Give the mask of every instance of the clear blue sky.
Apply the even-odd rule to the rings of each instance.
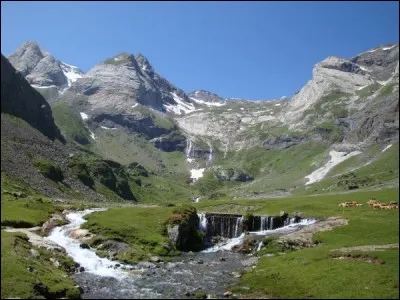
[[[199,89],[211,90],[224,97],[239,97],[249,99],[269,99],[292,95],[311,78],[313,65],[330,55],[349,57],[382,44],[399,42],[399,2],[393,2],[220,2],[13,2],[1,1],[1,50],[4,55],[9,55],[21,44],[27,40],[35,40],[58,59],[87,71],[96,64],[123,51],[144,54],[159,74],[187,92]]]

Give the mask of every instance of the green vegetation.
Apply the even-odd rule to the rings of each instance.
[[[88,144],[89,140],[90,134],[83,121],[79,113],[66,103],[62,101],[57,101],[51,106],[55,122],[60,129],[63,135],[68,139],[73,140],[81,144]]]
[[[115,258],[124,262],[132,263],[136,263],[141,260],[148,259],[153,255],[167,256],[176,255],[177,253],[165,235],[165,221],[174,208],[167,207],[153,207],[149,208],[143,207],[125,207],[123,208],[113,208],[103,212],[96,212],[84,217],[88,220],[82,227],[86,228],[97,235],[88,242],[93,246],[97,246],[107,241],[111,240],[125,243],[129,246],[128,250],[118,253]],[[105,255],[107,252],[99,253]]]
[[[350,194],[321,195],[260,200],[235,200],[235,212],[239,213],[237,207],[241,205],[243,215],[249,206],[253,206],[252,213],[257,214],[277,215],[283,209],[291,214],[296,211],[302,212],[305,217],[321,217],[338,216],[349,220],[349,225],[335,228],[331,231],[321,232],[314,235],[314,240],[319,242],[318,247],[295,251],[282,249],[275,243],[273,238],[263,244],[269,244],[259,252],[260,257],[269,253],[276,255],[272,257],[262,257],[255,269],[243,276],[239,285],[231,288],[233,292],[256,298],[266,296],[276,298],[399,298],[399,292],[398,286],[399,276],[398,261],[399,257],[398,250],[389,250],[377,252],[370,251],[363,254],[379,257],[385,264],[375,264],[353,259],[337,260],[331,256],[331,250],[353,246],[391,244],[399,242],[399,227],[398,210],[375,210],[366,204],[369,199],[375,198],[380,202],[399,201],[399,189],[389,189],[378,191],[355,192]],[[199,202],[195,205],[199,211],[228,212],[228,205],[233,201],[219,200]],[[359,201],[364,206],[353,208],[339,208],[337,204],[351,200]]]
[[[36,92],[37,90],[46,100],[46,101],[50,103],[53,100],[57,98],[59,94],[57,88],[55,87],[50,87],[46,88],[36,88]]]
[[[28,241],[26,235],[18,233],[10,233],[2,231],[1,236],[1,298],[43,299],[56,298],[79,298],[80,293],[73,280],[66,275],[75,271],[73,260],[57,252],[50,252],[44,249],[33,247]],[[58,268],[54,267],[50,259],[57,260],[60,265]],[[38,255],[34,258],[30,249],[34,249]]]
[[[304,177],[312,172],[315,168],[314,163],[322,160],[325,155],[327,145],[320,143],[309,143],[296,145],[284,150],[270,150],[260,147],[237,151],[228,152],[225,159],[220,158],[213,162],[226,168],[231,167],[244,170],[248,174],[255,178],[254,180],[246,183],[235,183],[229,182],[221,184],[205,171],[204,177],[194,184],[206,195],[215,194],[223,194],[232,196],[264,193],[279,190],[286,190],[303,185],[305,181]]]
[[[44,199],[40,197],[36,197],[31,199],[22,199],[16,198],[10,195],[2,194],[1,197],[1,225],[4,226],[21,227],[23,228],[39,226],[49,219],[51,215],[55,211],[53,206],[50,201]]]
[[[309,117],[309,124],[313,124],[316,120],[323,119],[325,115],[331,114],[334,118],[345,117],[349,114],[348,113],[346,103],[346,98],[350,95],[339,90],[335,90],[330,93],[322,97],[315,103],[309,108],[304,111],[304,117]]]
[[[95,160],[90,162],[88,166],[91,174],[103,185],[109,189],[114,192],[123,199],[130,200],[135,200],[135,199],[129,186],[128,181],[127,175],[124,169],[119,163],[108,160]]]
[[[39,159],[34,162],[34,165],[39,171],[42,175],[56,182],[61,182],[64,178],[63,174],[59,166],[54,166],[50,161],[43,159]]]
[[[352,157],[333,168],[324,179],[309,186],[301,187],[296,190],[296,194],[305,194],[335,192],[357,188],[370,187],[380,185],[384,185],[392,181],[398,181],[399,175],[399,154],[399,144],[397,143],[384,152],[381,152],[381,146],[377,145],[371,148],[363,153],[356,156]]]
[[[91,188],[93,188],[94,182],[92,178],[89,173],[87,165],[83,162],[75,158],[73,160],[69,161],[68,165],[71,169],[72,173],[79,178],[79,180],[87,186]]]
[[[364,99],[371,95],[379,89],[381,88],[381,86],[380,84],[375,82],[375,83],[369,85],[365,87],[360,90],[356,91],[356,94],[361,98],[359,99]]]
[[[394,83],[390,83],[392,84],[388,84],[383,87],[380,91],[378,97],[383,97],[391,95],[393,92],[393,90],[396,84]]]

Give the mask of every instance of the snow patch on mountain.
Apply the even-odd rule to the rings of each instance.
[[[226,105],[226,101],[222,103],[218,102],[210,102],[204,101],[200,99],[194,97],[190,97],[190,99],[194,101],[198,104],[210,106],[214,106],[218,107]],[[197,93],[196,91],[195,93]]]
[[[307,176],[305,178],[309,180],[306,184],[307,185],[317,182],[318,182],[324,178],[333,167],[353,156],[363,153],[359,151],[354,151],[349,153],[345,152],[340,152],[332,150],[329,153],[331,157],[330,161],[328,161],[325,165],[318,169],[313,172]]]
[[[84,120],[88,119],[88,115],[86,113],[82,112],[80,112],[81,118]]]
[[[67,64],[63,62],[61,62],[60,66],[63,72],[63,73],[67,79],[68,83],[67,82],[68,87],[69,87],[78,79],[83,77],[83,73],[78,67]]]
[[[192,103],[188,103],[183,100],[183,98],[182,98],[173,92],[171,92],[171,94],[174,100],[177,104],[176,105],[172,104],[164,104],[165,109],[170,112],[172,112],[178,115],[181,115],[182,112],[186,114],[187,113],[189,113],[195,111],[196,109]]]

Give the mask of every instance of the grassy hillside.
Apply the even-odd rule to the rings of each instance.
[[[315,234],[314,239],[320,243],[314,248],[295,251],[286,251],[282,254],[271,257],[263,256],[254,270],[244,275],[239,286],[232,287],[232,291],[252,297],[293,298],[369,298],[373,299],[386,298],[395,299],[399,297],[398,283],[399,279],[399,270],[398,265],[399,255],[398,250],[374,251],[361,252],[371,259],[377,259],[385,263],[375,264],[355,259],[360,252],[353,253],[354,259],[342,260],[333,259],[332,253],[338,253],[338,248],[354,246],[391,244],[399,242],[399,225],[398,210],[374,210],[365,203],[370,199],[375,198],[380,202],[399,201],[399,189],[389,189],[380,191],[358,192],[350,194],[343,194],[295,197],[280,199],[221,201],[206,201],[196,204],[197,209],[201,211],[219,211],[228,212],[231,207],[237,214],[240,210],[243,214],[249,207],[252,213],[275,215],[284,210],[290,213],[301,211],[305,217],[321,217],[338,216],[349,220],[349,225],[335,228],[331,231]],[[340,209],[337,204],[350,200],[358,201],[364,205],[362,207]],[[260,251],[261,256],[266,252]]]

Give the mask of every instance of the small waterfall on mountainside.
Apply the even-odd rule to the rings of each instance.
[[[193,145],[192,141],[188,138],[187,137],[187,141],[186,154],[187,160],[188,162],[192,162],[193,160],[192,155],[193,157],[192,149],[193,151]]]
[[[213,150],[212,146],[210,142],[207,142],[208,145],[210,149],[209,151],[209,155],[208,159],[206,163],[206,165],[208,165],[212,162],[213,156]]]

